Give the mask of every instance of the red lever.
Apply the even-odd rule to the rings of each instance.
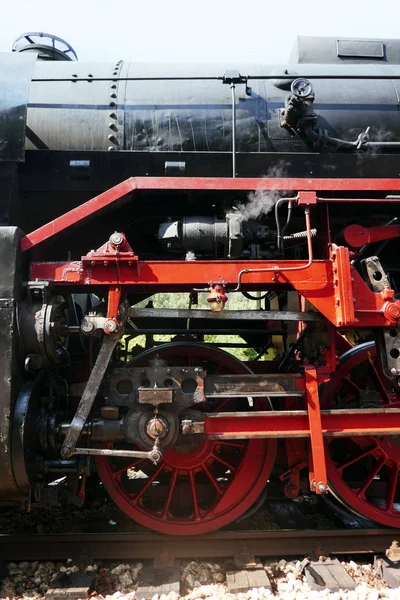
[[[400,237],[400,225],[383,226],[379,226],[366,228],[358,224],[352,224],[344,229],[339,236],[342,242],[346,245],[353,248],[360,248],[366,244],[380,241],[397,237]]]

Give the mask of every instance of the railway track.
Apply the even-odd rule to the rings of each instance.
[[[234,557],[239,554],[243,556],[298,556],[302,555],[376,553],[384,552],[394,540],[400,540],[400,529],[369,529],[288,530],[248,531],[220,531],[205,535],[184,537],[167,536],[149,532],[126,533],[25,535],[21,534],[0,534],[0,560],[14,561],[25,560],[62,560],[72,557],[82,560],[106,560],[153,559],[157,562],[168,564],[176,559],[192,557]]]

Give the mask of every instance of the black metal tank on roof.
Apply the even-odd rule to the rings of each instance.
[[[380,144],[384,142],[400,143],[400,42],[299,38],[294,56],[298,61],[284,66],[253,65],[147,64],[118,61],[114,63],[72,63],[68,60],[74,53],[72,49],[62,50],[55,46],[57,40],[53,35],[54,46],[42,46],[62,60],[58,62],[38,61],[33,75],[28,104],[28,125],[45,147],[54,150],[82,151],[179,152],[190,162],[189,153],[211,152],[232,153],[232,82],[225,73],[236,73],[235,94],[236,153],[297,152],[351,150],[351,145],[331,142],[330,138],[354,143],[354,150],[359,137],[369,126],[369,140]],[[316,136],[298,135],[302,130],[296,125],[290,130],[285,129],[283,113],[291,84],[300,77],[309,79],[312,85]],[[19,38],[29,41],[23,51],[39,47],[31,33]],[[26,149],[35,149],[35,143],[28,141]]]
[[[20,170],[20,184],[26,205],[36,202],[35,192],[45,204],[45,193],[57,191],[62,203],[62,194],[79,193],[82,201],[130,176],[252,176],[273,175],[327,177],[399,177],[400,143],[400,40],[373,40],[303,37],[297,39],[290,61],[283,65],[268,65],[268,56],[262,64],[149,64],[117,60],[113,63],[76,61],[76,54],[69,44],[52,35],[26,33],[15,42],[12,54],[0,54],[0,162],[12,161],[24,163]]]

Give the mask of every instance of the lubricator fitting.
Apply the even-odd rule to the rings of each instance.
[[[384,313],[386,318],[393,321],[400,319],[400,303],[396,301],[388,301],[384,306]]]
[[[166,437],[169,431],[168,423],[163,417],[156,415],[151,419],[149,420],[146,426],[146,432],[148,436],[152,439],[162,439]]]
[[[228,298],[225,292],[225,288],[224,284],[218,283],[211,283],[209,290],[209,296],[207,297],[207,301],[210,305],[210,309],[214,312],[221,312],[224,308]]]

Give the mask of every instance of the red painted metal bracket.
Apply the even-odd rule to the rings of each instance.
[[[151,191],[172,190],[237,191],[266,190],[304,192],[337,191],[349,192],[356,191],[374,191],[391,192],[400,190],[400,179],[326,179],[298,178],[232,178],[148,177],[131,177],[90,200],[66,213],[23,237],[21,241],[21,250],[25,251],[30,249],[70,227],[84,220],[102,210],[120,201],[133,192],[143,190]]]
[[[117,262],[118,268],[112,260],[90,260],[90,253],[83,261],[63,262],[32,262],[30,268],[30,280],[46,281],[57,286],[72,286],[76,287],[121,285],[126,286],[137,286],[151,293],[166,291],[187,291],[207,285],[210,281],[223,283],[227,291],[236,287],[240,273],[242,273],[242,289],[294,289],[302,295],[336,327],[360,326],[358,327],[389,326],[397,323],[400,318],[400,303],[386,294],[375,293],[369,289],[364,280],[350,265],[346,249],[342,248],[345,252],[338,251],[334,262],[330,260],[315,260],[306,268],[295,270],[295,266],[304,267],[304,261],[252,261],[250,267],[248,261],[142,261],[127,257]],[[334,288],[334,264],[338,268],[337,285]]]
[[[309,471],[310,483],[310,489],[318,494],[322,494],[326,493],[328,489],[325,456],[319,398],[318,387],[318,379],[317,372],[314,366],[308,365],[304,365],[305,375],[306,395],[308,411],[309,426],[311,442],[310,446],[313,468]]]
[[[346,227],[341,234],[342,239],[346,245],[352,248],[358,249],[367,244],[400,237],[400,225],[365,227],[359,224],[353,224]]]
[[[348,248],[341,246],[337,246],[333,244],[330,251],[330,256],[332,261],[333,275],[333,282],[334,298],[336,317],[336,322],[339,327],[348,325],[355,322],[355,296],[353,290],[353,286],[354,278],[352,278],[349,252]],[[366,291],[368,289],[363,280]]]

